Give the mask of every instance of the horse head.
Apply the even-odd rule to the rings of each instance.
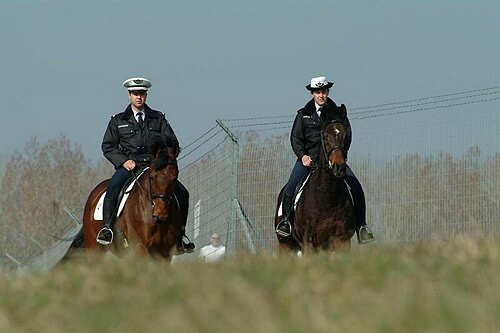
[[[343,104],[339,111],[326,109],[326,110],[322,112],[321,117],[323,122],[321,134],[322,149],[322,153],[320,157],[320,165],[328,167],[332,172],[334,176],[340,178],[344,177],[346,172],[347,152],[347,138],[349,134],[349,128],[345,123],[345,112],[341,112],[346,108]]]
[[[152,149],[153,157],[150,167],[149,177],[150,191],[150,196],[153,208],[153,219],[157,222],[165,221],[168,216],[168,206],[174,195],[175,185],[178,175],[177,157],[179,153],[179,147],[175,145],[168,145],[164,143],[156,143]]]

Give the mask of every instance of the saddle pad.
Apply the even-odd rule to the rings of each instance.
[[[307,182],[308,181],[311,174],[312,173],[309,173],[303,182],[298,192],[295,197],[294,201],[293,210],[295,211],[298,200],[299,200],[302,193],[304,187]],[[283,212],[282,208],[283,204],[283,201],[281,201],[278,211],[278,216],[282,216]]]
[[[302,193],[304,188],[308,181],[312,173],[311,172],[307,175],[306,179],[303,182],[300,188],[295,197],[293,208],[295,212],[295,210]]]
[[[293,211],[294,210],[295,211],[299,200],[300,198],[306,183],[307,183],[310,177],[311,173],[310,172],[302,184],[294,199]],[[351,200],[354,206],[354,200],[351,192],[351,188],[345,180],[344,181],[345,183],[349,193]],[[282,216],[282,210],[283,202],[281,202],[278,211],[278,216]]]
[[[137,182],[138,181],[134,179],[125,190],[124,194],[119,203],[117,214],[116,216],[119,217],[122,211],[130,193],[134,186]],[[94,220],[101,221],[103,220],[103,204],[106,191],[105,191],[100,197],[95,209],[94,214]],[[140,177],[148,168],[145,168],[137,177],[138,180]]]

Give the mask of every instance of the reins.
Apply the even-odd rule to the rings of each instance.
[[[151,180],[152,182],[151,172],[151,168],[149,168],[149,174],[148,178],[149,184],[149,191],[146,191],[139,181],[139,179],[137,175],[137,173],[132,170],[131,171],[132,174],[139,188],[142,192],[144,194],[148,196],[150,202],[153,209],[155,205],[154,200],[157,199],[161,199],[165,201],[168,201],[172,199],[174,193],[170,194],[160,193],[153,193],[152,191],[152,187]],[[177,161],[174,161],[170,160],[166,162],[164,168],[168,165],[177,165]]]
[[[139,180],[136,173],[132,170],[131,169],[132,176],[133,174],[134,179],[143,193],[147,194],[146,193],[139,181]]]

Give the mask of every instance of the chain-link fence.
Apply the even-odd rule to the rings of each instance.
[[[500,232],[500,154],[498,149],[500,121],[499,102],[500,88],[489,88],[472,91],[422,98],[348,110],[353,132],[353,141],[349,154],[349,164],[363,184],[367,201],[367,221],[374,231],[377,242],[400,243],[453,237],[458,235],[496,233]],[[275,117],[218,120],[216,125],[182,151],[180,177],[191,193],[190,210],[187,233],[195,242],[198,248],[207,243],[211,232],[219,233],[229,253],[264,251],[273,252],[276,246],[273,222],[278,193],[287,180],[295,159],[289,143],[289,133],[295,114]]]
[[[69,209],[65,208],[68,218],[42,234],[30,235],[29,233],[18,230],[18,226],[6,216],[2,214],[2,229],[9,229],[8,231],[2,230],[3,240],[0,249],[0,269],[11,271],[15,271],[22,274],[38,270],[48,270],[57,264],[66,254],[71,244],[71,241],[81,228],[81,222]],[[8,236],[10,240],[6,239]]]

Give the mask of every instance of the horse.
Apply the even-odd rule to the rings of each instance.
[[[114,232],[116,236],[114,242],[105,248],[112,247],[115,251],[133,245],[140,253],[169,258],[174,254],[184,235],[185,223],[182,219],[178,203],[174,194],[178,173],[177,157],[179,153],[179,146],[156,144],[153,149],[152,160],[149,166],[137,179],[134,173],[136,183],[130,192],[126,203],[121,213],[115,221]],[[102,226],[102,220],[96,219],[94,215],[99,201],[106,190],[109,178],[98,184],[90,193],[86,202],[83,214],[83,226],[82,231],[85,249],[91,251],[102,251],[104,247],[96,242],[96,236]],[[72,244],[82,243],[78,236]]]
[[[292,236],[288,237],[277,236],[280,250],[303,251],[313,250],[318,251],[346,252],[350,250],[350,240],[355,232],[354,208],[352,199],[344,179],[346,171],[346,139],[349,129],[343,122],[342,114],[345,114],[345,110],[340,115],[333,112],[322,112],[321,146],[319,160],[310,173],[307,181],[303,187],[294,212],[290,214],[294,216]],[[275,216],[275,229],[278,224],[280,207],[282,201],[284,186],[279,193]]]

